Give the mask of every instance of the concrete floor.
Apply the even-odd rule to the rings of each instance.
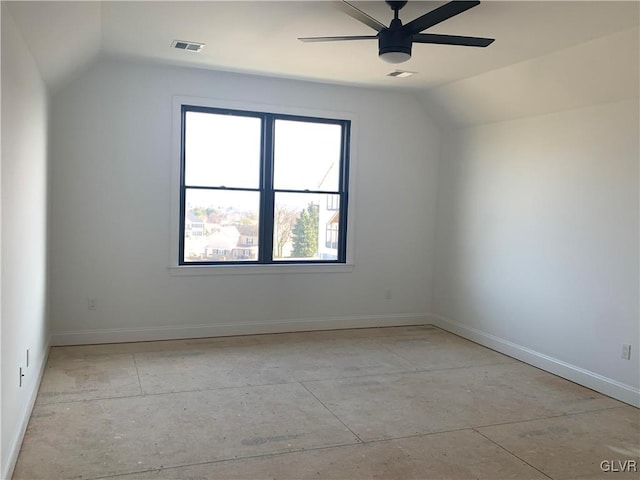
[[[87,346],[53,348],[15,470],[14,479],[102,478],[135,479],[252,479],[257,478],[326,479],[410,478],[431,479],[498,479],[639,478],[636,472],[603,473],[600,461],[634,460],[640,465],[639,410],[433,327],[423,326]]]

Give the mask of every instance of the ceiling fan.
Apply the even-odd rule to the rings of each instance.
[[[350,16],[370,27],[377,31],[377,35],[321,37],[303,37],[298,39],[304,42],[319,42],[357,40],[378,39],[379,47],[379,57],[390,63],[399,63],[409,60],[411,56],[412,43],[423,43],[483,47],[490,45],[495,39],[476,37],[421,33],[422,31],[431,27],[478,5],[481,1],[451,1],[403,25],[399,17],[399,11],[406,5],[407,1],[390,1],[385,1],[394,12],[394,17],[388,27],[346,1],[335,2],[335,6]]]

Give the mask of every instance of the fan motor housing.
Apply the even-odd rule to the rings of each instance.
[[[378,35],[379,47],[379,55],[391,52],[400,52],[405,53],[411,56],[412,44],[412,37],[400,30],[391,28],[380,31]]]

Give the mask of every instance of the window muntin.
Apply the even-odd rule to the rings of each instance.
[[[182,105],[182,152],[180,197],[181,203],[179,265],[319,263],[346,263],[346,217],[350,121],[190,106]]]

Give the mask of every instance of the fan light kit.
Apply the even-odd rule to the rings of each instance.
[[[378,39],[379,57],[384,61],[395,64],[404,62],[411,59],[412,43],[421,43],[481,47],[485,47],[493,43],[494,39],[477,37],[421,33],[421,32],[465,11],[480,4],[480,1],[451,1],[419,17],[404,25],[399,17],[399,11],[406,5],[407,1],[390,1],[385,1],[394,12],[394,17],[388,27],[351,4],[345,1],[335,2],[335,6],[348,15],[377,31],[377,35],[324,37],[303,37],[298,39],[304,42],[321,42]]]

